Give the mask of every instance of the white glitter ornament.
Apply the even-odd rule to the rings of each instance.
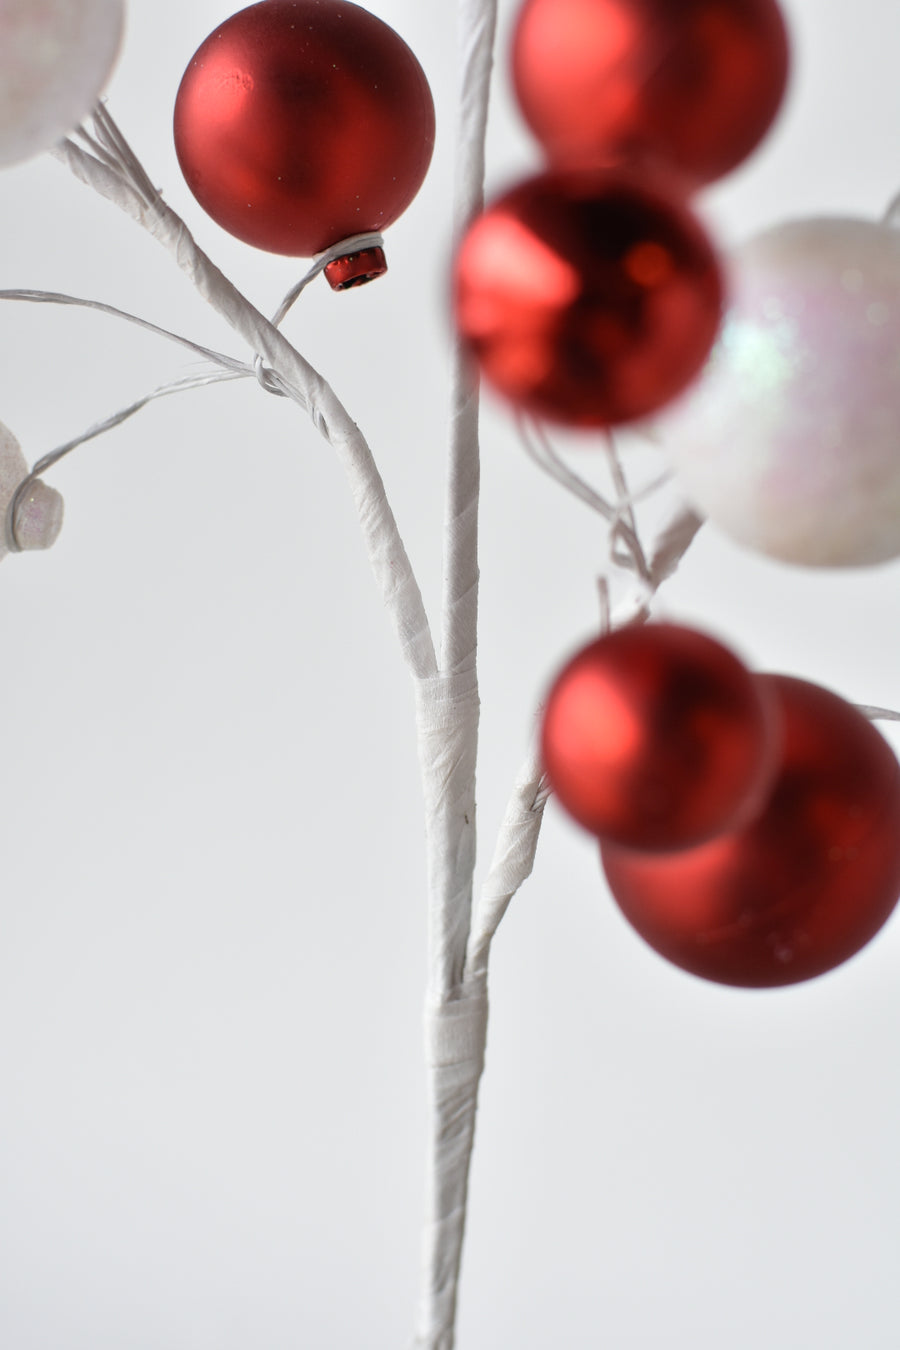
[[[124,17],[123,0],[0,0],[0,166],[15,164],[52,147],[88,114],[111,72],[121,41]]]
[[[20,551],[49,548],[57,539],[63,523],[63,499],[56,490],[37,478],[20,498],[15,514],[15,540]],[[0,422],[0,561],[10,552],[9,523],[8,518],[10,505],[18,487],[28,475],[28,466],[17,440],[4,425]]]
[[[736,541],[782,561],[819,566],[871,565],[900,555],[900,232],[887,225],[855,219],[827,218],[792,222],[769,229],[738,250],[730,258],[730,301],[720,337],[701,379],[655,423],[684,490],[694,506]]]

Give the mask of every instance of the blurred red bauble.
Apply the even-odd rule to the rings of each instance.
[[[473,223],[462,242],[455,264],[455,315],[458,328],[489,382],[524,411],[574,426],[606,426],[638,419],[660,408],[682,390],[699,371],[711,347],[720,319],[722,284],[716,256],[702,229],[683,202],[618,171],[553,171],[525,181],[489,206]]]
[[[199,47],[182,80],[175,105],[174,126],[176,152],[187,183],[201,205],[218,224],[247,243],[274,253],[310,257],[349,237],[386,228],[405,210],[419,189],[431,159],[435,129],[433,102],[425,76],[412,51],[390,27],[362,8],[342,0],[264,0],[227,18]],[[342,286],[368,279],[366,275],[349,276],[344,268]]]
[[[787,83],[789,63],[788,41],[782,14],[774,0],[524,0],[513,41],[514,86],[526,121],[555,163],[606,161],[648,157],[659,158],[697,184],[718,178],[743,161],[762,139],[779,109]]]
[[[900,769],[888,743],[856,709],[833,694],[806,682],[782,676],[763,676],[759,681],[776,695],[782,720],[782,755],[771,795],[762,813],[744,828],[691,850],[656,856],[603,845],[601,855],[609,886],[625,917],[656,952],[693,974],[728,985],[755,987],[783,986],[821,975],[852,956],[874,936],[893,911],[900,893]]]
[[[643,850],[674,850],[696,845],[736,827],[762,807],[777,764],[780,737],[773,702],[767,691],[728,649],[704,634],[672,624],[650,624],[617,630],[584,647],[560,672],[547,699],[541,730],[544,770],[561,803],[580,824],[604,840]]]

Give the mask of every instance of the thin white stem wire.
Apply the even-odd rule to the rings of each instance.
[[[248,377],[254,374],[250,368],[226,369],[183,378],[158,387],[121,410],[94,424],[81,434],[39,458],[14,492],[7,510],[5,524],[6,539],[10,552],[21,551],[16,525],[19,506],[37,479],[77,448],[122,424],[157,399],[216,383]]]
[[[639,537],[633,501],[614,435],[608,430],[603,438],[610,470],[617,496],[617,518],[613,530],[613,541],[621,540],[634,570],[643,581],[650,581],[650,574],[646,558]]]
[[[567,465],[561,454],[557,451],[541,423],[520,412],[515,418],[516,428],[523,446],[535,463],[574,495],[583,501],[610,523],[620,522],[626,508],[632,509],[652,496],[672,478],[672,469],[665,469],[640,488],[634,489],[622,482],[618,504],[611,503]]]
[[[619,517],[616,507],[611,503],[582,478],[571,470],[556,450],[543,427],[538,423],[521,414],[516,417],[517,430],[524,448],[537,466],[597,513],[610,524],[614,524]]]
[[[253,374],[246,362],[242,362],[204,346],[142,318],[104,303],[72,296],[61,293],[29,289],[0,289],[0,300],[4,300],[87,308],[109,316],[122,319],[145,330],[172,341],[223,368],[242,374]]]
[[[76,448],[120,425],[154,401],[160,398],[222,382],[251,377],[252,371],[248,368],[209,372],[193,376],[187,376],[157,387],[125,408],[94,424],[81,434],[37,460],[31,472],[32,478],[41,475]]]
[[[609,464],[617,494],[617,501],[614,505],[567,465],[540,424],[520,415],[517,419],[517,427],[523,446],[536,464],[563,487],[598,513],[609,525],[609,561],[616,570],[634,573],[645,588],[651,588],[651,576],[638,535],[634,507],[635,497],[629,490],[614,443],[607,445]]]
[[[19,505],[39,477],[78,447],[120,425],[154,401],[165,396],[223,381],[251,376],[255,372],[248,365],[132,314],[101,302],[75,297],[62,293],[28,289],[0,289],[0,300],[85,308],[120,319],[174,342],[219,367],[217,371],[182,378],[159,387],[115,413],[90,427],[84,432],[40,458],[17,488],[10,501],[5,518],[6,541],[11,552],[21,551],[16,526]]]

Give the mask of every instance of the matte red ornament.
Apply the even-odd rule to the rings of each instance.
[[[650,624],[619,629],[587,645],[570,660],[555,681],[547,699],[541,728],[544,769],[561,803],[579,823],[603,839],[641,850],[671,850],[692,846],[735,828],[762,807],[778,760],[779,734],[773,699],[735,655],[711,637],[691,629],[670,624]]]
[[[784,97],[789,67],[788,39],[780,10],[775,0],[524,0],[513,41],[513,80],[523,115],[555,164],[656,157],[697,184],[714,180],[737,166],[753,151],[771,125]]]
[[[275,253],[309,257],[355,235],[385,229],[406,209],[421,185],[431,158],[435,134],[434,107],[425,75],[411,50],[389,26],[359,6],[339,0],[264,0],[227,18],[200,46],[182,79],[174,109],[175,148],[187,183],[201,205],[218,224],[247,243]],[[332,274],[340,289],[384,272],[383,253],[369,249],[355,255],[355,265],[332,266]]]
[[[885,923],[900,897],[900,770],[891,748],[865,717],[834,694],[807,682],[775,675],[757,678],[778,698],[782,724],[782,755],[774,787],[764,811],[752,823],[693,850],[653,856],[604,844],[601,854],[609,886],[625,917],[658,954],[693,974],[728,985],[758,987],[786,985],[818,976],[853,956]]]
[[[525,411],[574,426],[606,426],[637,419],[657,410],[682,390],[699,371],[711,347],[720,320],[722,285],[716,255],[701,227],[682,200],[617,171],[550,172],[525,181],[492,204],[468,229],[455,263],[455,312],[458,329],[487,377],[500,392]]]

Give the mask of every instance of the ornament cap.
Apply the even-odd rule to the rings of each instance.
[[[365,284],[385,274],[388,270],[384,250],[379,246],[374,246],[333,259],[324,268],[324,274],[331,288],[336,291],[342,291]]]

